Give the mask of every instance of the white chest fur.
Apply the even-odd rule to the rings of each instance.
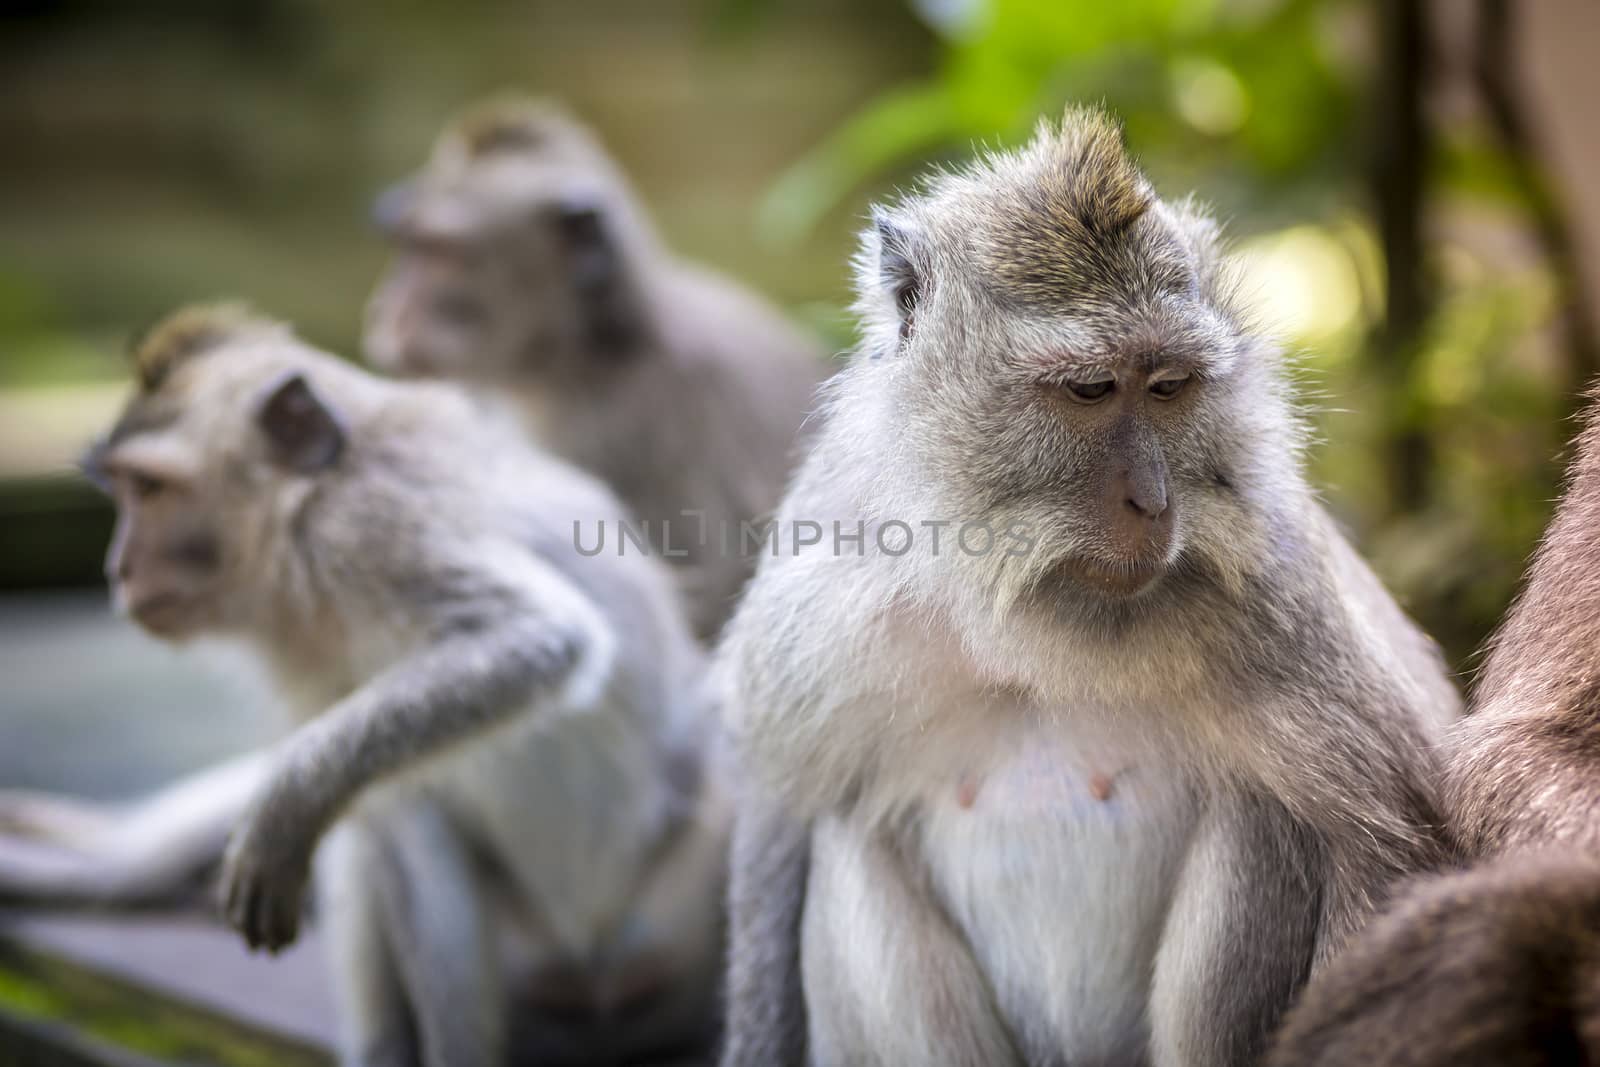
[[[1093,731],[1024,727],[985,767],[977,767],[925,803],[920,850],[942,905],[970,945],[1020,1052],[1033,1062],[1135,1063],[1142,1055],[1150,978],[1165,916],[1196,818],[1196,799],[1189,783],[1171,764],[1126,746],[1101,743]]]
[[[1053,717],[1014,707],[984,716],[983,743],[966,745],[967,765],[945,745],[936,772],[896,775],[899,792],[917,778],[914,831],[903,847],[903,863],[887,859],[859,814],[826,818],[817,825],[803,952],[815,1050],[844,1062],[1003,1062],[1008,1053],[1030,1064],[1081,1063],[1137,1064],[1144,1061],[1151,976],[1164,922],[1198,816],[1196,793],[1187,777],[1152,749],[1109,738],[1124,731],[1108,713]],[[971,1012],[975,996],[993,1000],[992,1036],[958,1049],[973,1030],[968,1020],[952,1031],[949,1007]],[[915,945],[928,923],[948,928],[940,946]]]

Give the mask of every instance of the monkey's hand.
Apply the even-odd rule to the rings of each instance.
[[[306,833],[306,819],[271,790],[253,808],[231,838],[224,857],[219,889],[224,916],[243,936],[251,949],[264,948],[273,954],[296,940],[316,837]]]

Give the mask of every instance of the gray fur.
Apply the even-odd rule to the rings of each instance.
[[[1253,1059],[1306,971],[1329,958],[1402,876],[1440,861],[1434,744],[1460,703],[1434,646],[1401,614],[1322,509],[1299,469],[1303,437],[1278,353],[1249,329],[1227,285],[1214,225],[1191,206],[1156,201],[1131,165],[1106,149],[1103,119],[1072,111],[1019,152],[993,155],[879,214],[860,255],[862,347],[825,391],[825,422],[780,511],[781,551],[762,563],[720,649],[727,723],[752,783],[813,833],[801,948],[810,1054],[818,1062],[1235,1064]],[[910,552],[888,553],[872,535],[895,522],[974,521],[1027,531],[1026,551],[933,552],[926,536]],[[1162,522],[1114,533],[1127,485],[1162,486]],[[869,530],[865,551],[804,548],[792,532],[804,521]],[[786,946],[739,944],[739,934],[791,925],[747,917],[735,925],[734,957],[783,958]],[[1063,393],[1100,379],[1117,383],[1103,403],[1074,404]],[[777,885],[736,897],[790,911],[792,895]],[[1234,965],[1258,968],[1252,980],[1217,989],[1217,976]],[[735,1018],[730,1048],[763,1047]],[[742,861],[788,873],[793,867],[768,855]],[[895,234],[894,258],[879,269],[883,233]],[[888,833],[899,863],[873,858]],[[1172,400],[1152,392],[1165,379],[1183,382]],[[917,278],[915,301],[904,300],[907,268]]]
[[[806,883],[809,879],[809,827],[789,819],[783,809],[758,793],[741,797],[730,854],[729,914],[731,943],[739,947],[728,960],[726,1022],[727,1040],[722,1054],[725,1064],[799,1065],[807,1061],[805,1002],[800,970],[800,934]]]
[[[580,556],[570,526],[622,507],[593,479],[523,446],[517,433],[447,386],[385,383],[297,341],[279,325],[228,318],[202,350],[162,362],[131,403],[120,432],[97,459],[119,502],[119,526],[108,563],[120,601],[144,627],[177,642],[202,634],[239,639],[261,653],[299,725],[246,780],[259,783],[227,846],[220,886],[227,917],[252,945],[275,949],[295,938],[314,853],[331,832],[338,842],[323,872],[348,1029],[346,1060],[461,1067],[498,1062],[511,1040],[506,996],[552,970],[571,973],[598,1030],[630,1028],[663,1045],[705,1035],[718,953],[724,824],[718,777],[702,766],[707,727],[699,680],[701,659],[659,564],[639,556]],[[281,404],[283,381],[302,382],[284,426],[257,425],[261,404]],[[212,533],[218,551],[205,561],[169,549],[200,529]],[[672,1021],[628,1014],[654,996],[679,1011]],[[316,451],[282,447],[307,425],[318,432]],[[517,1030],[537,1041],[537,1010],[528,1010]],[[328,427],[337,428],[339,448],[322,447]],[[499,958],[513,941],[523,947],[517,961]]]
[[[727,616],[756,561],[741,548],[739,523],[766,519],[782,493],[795,439],[823,368],[822,353],[761,298],[730,280],[680,260],[661,244],[626,180],[589,131],[551,106],[511,99],[479,106],[447,130],[390,222],[398,257],[368,306],[366,358],[388,372],[462,379],[510,400],[543,447],[603,479],[645,526],[648,542],[677,572],[698,634],[713,637]]]

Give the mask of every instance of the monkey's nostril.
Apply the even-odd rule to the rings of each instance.
[[[1160,518],[1165,512],[1167,508],[1167,503],[1165,499],[1147,501],[1134,497],[1128,497],[1125,502],[1127,507],[1142,518],[1153,521]]]

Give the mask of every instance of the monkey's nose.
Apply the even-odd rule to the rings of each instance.
[[[1168,508],[1165,492],[1159,491],[1155,493],[1130,493],[1125,500],[1125,504],[1137,515],[1147,520],[1153,521],[1160,518]]]
[[[1121,472],[1109,484],[1105,505],[1106,534],[1113,550],[1130,558],[1147,558],[1163,556],[1170,544],[1173,531],[1173,514],[1164,478],[1151,476],[1141,477],[1139,471]]]
[[[1161,518],[1167,512],[1168,500],[1164,479],[1137,476],[1130,472],[1123,472],[1118,475],[1112,487],[1112,493],[1121,499],[1123,507],[1134,517],[1152,522]]]

